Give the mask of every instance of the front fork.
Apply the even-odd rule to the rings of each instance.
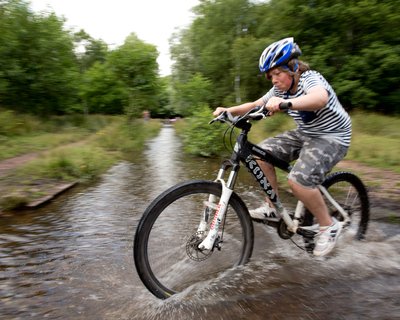
[[[215,240],[217,239],[219,228],[221,223],[224,219],[230,198],[232,194],[234,185],[237,177],[237,170],[233,169],[231,171],[227,182],[224,181],[223,177],[225,172],[225,168],[221,168],[218,173],[216,181],[221,183],[222,187],[222,193],[218,204],[216,204],[216,196],[212,194],[209,195],[208,201],[205,202],[205,207],[197,232],[201,233],[206,231],[211,212],[215,211],[213,219],[211,223],[209,231],[205,239],[199,244],[198,248],[201,250],[211,250],[214,246]]]

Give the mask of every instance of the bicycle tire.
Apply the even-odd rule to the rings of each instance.
[[[368,191],[363,183],[355,174],[348,172],[335,172],[328,175],[322,184],[339,204],[349,213],[351,220],[350,225],[347,227],[348,231],[353,232],[356,239],[361,240],[365,238],[369,220],[369,207],[370,209]],[[341,216],[333,206],[326,200],[325,201],[329,210],[330,215],[335,217],[339,220],[343,220]],[[305,220],[309,226],[314,219],[313,215],[306,209]]]
[[[204,204],[210,194],[220,197],[222,188],[220,183],[201,180],[194,180],[179,184],[170,188],[158,196],[148,207],[140,220],[135,233],[133,252],[135,264],[139,277],[148,290],[158,298],[165,299],[187,288],[196,283],[214,278],[222,272],[235,266],[244,264],[248,262],[252,254],[254,239],[253,225],[246,206],[237,193],[232,193],[228,206],[224,222],[220,227],[220,232],[224,224],[222,248],[213,250],[210,256],[202,261],[195,261],[187,250],[189,246],[189,251],[195,247],[188,245],[195,234],[204,208]],[[209,220],[213,219],[212,213]]]

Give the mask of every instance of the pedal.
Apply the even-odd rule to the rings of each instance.
[[[318,232],[311,229],[304,229],[304,227],[301,227],[297,229],[297,234],[301,235],[306,238],[310,238],[313,239]]]

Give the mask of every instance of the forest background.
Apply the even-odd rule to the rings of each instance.
[[[319,71],[331,82],[344,106],[349,110],[357,109],[392,114],[400,114],[400,27],[400,11],[396,0],[332,0],[285,0],[261,2],[242,0],[203,0],[194,8],[195,18],[190,26],[177,32],[170,40],[172,57],[174,62],[171,77],[158,77],[157,50],[154,45],[143,42],[133,33],[127,37],[123,45],[111,49],[100,39],[94,39],[83,30],[76,32],[65,28],[65,21],[51,12],[36,13],[31,11],[29,3],[21,0],[1,0],[0,5],[0,106],[4,109],[47,116],[57,114],[88,113],[141,115],[143,110],[150,110],[154,116],[167,116],[177,114],[188,117],[199,105],[206,104],[212,108],[241,101],[253,100],[263,94],[270,84],[259,74],[257,61],[263,49],[272,42],[288,36],[293,36],[304,52],[302,59]]]

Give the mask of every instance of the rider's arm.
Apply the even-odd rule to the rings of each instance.
[[[214,116],[218,116],[222,112],[226,111],[230,112],[234,116],[238,115],[242,115],[254,108],[258,106],[261,106],[265,104],[265,103],[262,98],[252,102],[243,103],[243,104],[227,108],[221,107],[216,108],[216,109],[213,113]]]
[[[315,86],[308,91],[306,95],[300,96],[296,98],[287,100],[292,103],[292,110],[309,111],[315,111],[320,109],[326,106],[328,102],[329,98],[327,90],[321,86]]]
[[[266,107],[269,111],[274,112],[280,111],[279,104],[284,101],[293,103],[291,109],[295,110],[304,111],[315,111],[321,109],[327,105],[329,98],[327,90],[322,86],[316,86],[308,90],[307,94],[295,98],[289,99],[284,99],[277,97],[273,97],[267,101]]]

